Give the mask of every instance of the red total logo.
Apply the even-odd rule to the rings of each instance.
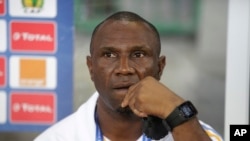
[[[4,15],[5,13],[5,0],[0,0],[0,15]]]
[[[26,51],[34,52],[38,52],[36,53],[42,52],[51,53],[55,52],[56,48],[56,30],[55,23],[47,22],[22,22],[12,21],[10,26],[11,28],[11,35],[10,33],[11,39],[11,50],[14,51],[23,51],[28,52]]]
[[[54,94],[50,93],[27,93],[15,92],[11,94],[10,110],[11,108],[10,117],[12,122],[15,123],[46,123],[50,124],[55,122],[56,108],[55,98]]]
[[[5,86],[6,76],[6,60],[4,56],[0,56],[0,87],[1,87]]]

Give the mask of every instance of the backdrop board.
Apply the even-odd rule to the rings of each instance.
[[[226,77],[225,114],[224,135],[225,141],[230,140],[230,125],[249,125],[249,111],[250,107],[249,104],[250,96],[249,98],[250,72],[250,13],[250,0],[229,0],[228,11],[228,22],[227,26],[228,30],[227,37],[227,52]]]
[[[73,1],[67,0],[0,0],[0,131],[41,131],[73,112],[73,29]]]

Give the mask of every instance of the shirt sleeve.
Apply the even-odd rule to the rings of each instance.
[[[201,121],[200,122],[203,128],[208,135],[211,139],[213,141],[224,141],[220,134],[213,128],[209,125]]]

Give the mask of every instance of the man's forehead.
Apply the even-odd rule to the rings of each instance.
[[[148,42],[150,44],[149,46],[159,47],[157,41],[158,41],[157,36],[154,30],[146,23],[142,21],[129,20],[123,19],[109,19],[100,24],[94,35],[93,37],[92,35],[92,45],[96,44],[98,41],[100,44],[100,40],[107,39],[111,37],[113,37],[120,36],[118,37],[124,36],[121,38],[126,39],[125,35],[124,37],[125,34],[132,37],[137,38],[137,37],[148,38],[145,40],[143,40],[144,44]],[[119,31],[122,30],[122,33]],[[117,34],[116,35],[116,36],[113,35]],[[93,50],[93,45],[92,48]]]
[[[126,27],[131,27],[135,26],[139,27],[138,26],[142,28],[145,28],[146,30],[150,30],[152,31],[150,27],[145,23],[141,21],[132,21],[121,19],[123,20],[117,20],[112,19],[108,20],[102,23],[98,29],[98,31],[97,32],[107,28],[108,28],[112,27],[111,28],[115,26],[121,26],[125,28]]]

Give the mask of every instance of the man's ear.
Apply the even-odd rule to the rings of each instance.
[[[166,64],[166,60],[165,56],[160,56],[158,64],[159,71],[158,69],[159,80],[161,77]]]
[[[91,56],[87,56],[86,59],[86,63],[88,67],[89,72],[91,77],[92,82],[93,80],[93,76],[94,78],[93,74],[94,76],[93,71],[93,66],[92,57]]]

